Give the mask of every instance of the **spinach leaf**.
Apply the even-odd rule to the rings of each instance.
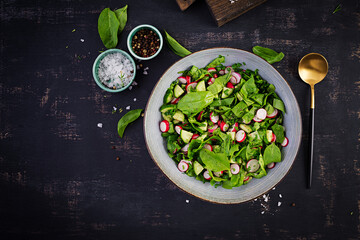
[[[243,114],[242,120],[243,118],[244,122],[252,122],[250,121],[254,118],[255,114],[255,113],[257,109],[256,107],[252,107],[250,111],[248,111],[244,116]]]
[[[132,110],[125,114],[118,122],[118,133],[121,138],[123,137],[123,134],[127,125],[131,123],[136,120],[136,119],[140,117],[141,113],[144,110],[140,109],[135,109],[137,110]]]
[[[338,5],[334,10],[332,13],[333,14],[337,13],[338,11],[342,10],[342,6],[343,5],[339,4]]]
[[[210,107],[227,106],[231,105],[232,101],[233,103],[234,97],[230,97],[232,98],[220,99],[215,99],[210,105]]]
[[[270,144],[272,145],[267,146],[264,152],[264,157],[263,155],[264,161],[264,165],[268,165],[269,163],[276,162],[280,162],[281,160],[281,152],[279,148],[275,145],[275,143]]]
[[[123,30],[124,29],[127,22],[127,11],[128,5],[127,5],[122,8],[115,10],[115,13],[117,18],[119,22],[119,26],[118,33],[120,34]]]
[[[278,53],[275,51],[271,49],[258,46],[254,46],[252,50],[253,50],[254,54],[255,54],[261,57],[271,64],[281,61],[283,59],[284,55],[282,52]]]
[[[285,138],[284,134],[284,130],[283,126],[282,126],[278,124],[274,124],[272,127],[272,129],[276,137],[276,142],[281,143],[283,142]]]
[[[274,112],[274,108],[271,104],[267,103],[265,107],[265,109],[268,115],[269,113],[269,115],[272,114]]]
[[[178,103],[178,109],[182,111],[184,114],[188,115],[192,113],[197,113],[199,112],[213,102],[214,97],[215,97],[211,92],[207,91],[203,91],[199,92],[191,92],[185,95]]]
[[[202,161],[205,165],[208,170],[211,171],[217,171],[230,170],[230,163],[227,158],[225,154],[221,153],[215,153],[210,151],[206,149],[202,149],[200,152],[200,157]]]
[[[230,71],[228,74],[220,76],[221,77],[216,78],[215,82],[207,88],[207,90],[212,92],[213,94],[217,94],[222,91],[225,85],[229,80],[231,75],[230,76]]]
[[[212,68],[213,68],[225,62],[225,57],[221,55],[218,55],[220,56],[216,58],[205,67],[205,69]]]
[[[285,106],[282,100],[274,98],[273,103],[273,107],[278,108],[276,109],[280,110],[285,113]]]
[[[170,49],[176,54],[181,57],[184,57],[192,53],[189,51],[181,45],[165,31],[166,36],[165,38]]]
[[[120,24],[118,19],[117,18],[115,13],[108,8],[105,8],[100,14],[99,18],[98,19],[98,31],[101,39],[106,48],[111,49],[109,48],[114,48],[117,46],[118,42],[118,31]]]
[[[265,94],[262,94],[258,93],[251,96],[251,98],[255,100],[255,101],[261,105],[263,105],[263,100],[265,96]]]
[[[252,94],[257,93],[259,90],[256,85],[255,82],[253,75],[252,75],[249,80],[247,80],[243,86],[242,86],[240,91],[246,98]]]
[[[247,106],[245,102],[243,101],[240,102],[232,108],[232,112],[238,117],[241,117],[247,109]]]

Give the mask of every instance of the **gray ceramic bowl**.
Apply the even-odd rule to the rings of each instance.
[[[301,117],[299,107],[295,97],[289,85],[274,67],[261,58],[249,52],[237,49],[227,48],[213,48],[194,53],[180,60],[174,64],[165,72],[156,85],[148,101],[145,112],[144,127],[144,133],[148,150],[154,161],[169,179],[184,191],[201,199],[216,203],[229,204],[241,203],[258,197],[269,191],[282,180],[291,168],[297,154],[300,144],[302,129]],[[289,139],[289,145],[283,149],[282,155],[283,159],[281,163],[276,164],[275,168],[271,169],[266,176],[260,179],[254,179],[246,185],[229,190],[221,187],[215,188],[208,183],[203,183],[178,171],[176,164],[167,154],[165,142],[158,127],[161,120],[161,116],[159,109],[163,102],[163,96],[172,81],[173,81],[179,76],[178,72],[187,69],[193,65],[200,67],[204,67],[213,59],[221,55],[225,56],[226,61],[224,65],[229,65],[239,62],[246,62],[246,68],[254,70],[259,68],[259,74],[270,83],[275,85],[277,94],[281,97],[285,104],[287,112],[284,117],[284,125],[286,129],[286,135]]]

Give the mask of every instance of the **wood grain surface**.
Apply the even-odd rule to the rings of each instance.
[[[1,239],[207,239],[360,239],[360,74],[360,3],[353,0],[341,1],[342,11],[332,14],[339,2],[326,0],[312,1],[268,1],[219,28],[214,23],[205,1],[197,1],[183,13],[175,1],[151,0],[115,1],[98,1],[40,0],[36,1],[4,0],[0,3],[0,225]],[[179,42],[191,51],[221,46],[238,48],[250,51],[255,44],[268,47],[285,54],[284,60],[273,65],[288,82],[296,96],[302,112],[303,124],[302,144],[292,169],[282,182],[264,197],[239,205],[218,205],[202,201],[181,191],[164,176],[151,159],[146,149],[143,134],[142,119],[127,127],[122,140],[116,134],[117,121],[130,109],[144,108],[154,86],[165,70],[180,58],[165,46],[157,57],[150,61],[142,61],[132,89],[118,94],[110,94],[103,91],[93,82],[91,68],[94,60],[104,48],[97,32],[97,18],[104,7],[119,8],[128,3],[128,21],[117,47],[126,50],[126,35],[137,25],[148,23],[165,30]],[[316,99],[314,169],[313,187],[306,190],[306,170],[310,91],[297,74],[297,62],[308,52],[322,53],[329,61],[329,72],[325,80],[316,86]]]

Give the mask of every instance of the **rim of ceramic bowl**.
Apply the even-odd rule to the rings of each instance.
[[[148,109],[150,100],[152,97],[156,88],[163,77],[172,67],[180,61],[192,55],[200,52],[207,51],[213,49],[230,49],[239,50],[248,53],[257,57],[265,61],[264,59],[248,51],[240,49],[228,47],[213,47],[215,48],[210,48],[198,51],[191,54],[173,63],[170,67],[166,69],[153,88],[147,102],[145,109],[145,114],[143,124],[143,135],[144,133],[146,147],[152,159],[155,164],[167,178],[171,182],[179,189],[188,194],[204,201],[213,203],[217,204],[228,205],[238,204],[248,202],[258,198],[271,191],[275,187],[282,182],[289,173],[293,167],[296,159],[298,155],[301,143],[298,145],[294,159],[291,165],[287,171],[280,180],[273,184],[273,186],[263,193],[256,196],[250,199],[243,201],[237,202],[222,202],[213,200],[198,196],[191,192],[181,187],[164,172],[160,167],[158,163],[155,159],[149,147],[145,131],[146,131],[145,125],[146,123],[147,115],[146,113]],[[280,76],[288,86],[290,88],[290,92],[296,100],[296,98],[289,84],[276,68],[269,64]],[[297,107],[300,118],[302,120],[300,108],[297,100],[295,102]],[[300,136],[302,136],[302,124],[300,124]]]
[[[142,60],[148,60],[152,59],[157,56],[160,52],[162,48],[163,44],[163,38],[159,30],[155,27],[151,25],[147,24],[143,24],[134,28],[129,34],[127,40],[127,46],[130,53],[133,56],[137,59]],[[159,49],[154,54],[149,57],[143,58],[145,57],[141,57],[135,54],[132,49],[131,42],[134,35],[141,29],[150,29],[156,32],[157,36],[159,37],[160,43]]]
[[[95,59],[92,70],[93,74],[93,77],[97,85],[103,90],[108,92],[115,93],[120,92],[125,90],[131,85],[135,78],[136,74],[136,65],[134,59],[126,52],[120,49],[109,49],[99,54],[99,56]],[[112,53],[120,53],[125,57],[128,59],[129,59],[133,66],[134,71],[133,76],[131,80],[125,87],[118,89],[111,89],[104,85],[100,80],[98,76],[98,69],[100,62],[103,58]]]

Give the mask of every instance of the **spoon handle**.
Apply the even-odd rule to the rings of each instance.
[[[314,110],[315,110],[314,108],[310,108],[310,124],[309,131],[310,129],[309,147],[309,158],[308,181],[308,186],[306,186],[310,189],[311,188],[312,180],[313,161],[314,139],[314,115],[315,117]]]

